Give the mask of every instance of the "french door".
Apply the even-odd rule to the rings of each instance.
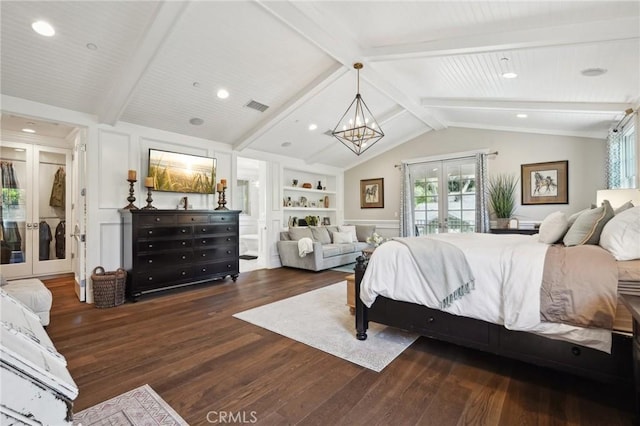
[[[476,232],[476,163],[474,157],[459,159],[434,161],[415,164],[410,165],[410,175],[412,203],[415,233],[419,235],[452,232],[458,233],[465,232]]]
[[[3,142],[0,148],[0,158],[2,162],[2,186],[1,227],[2,235],[0,236],[2,273],[8,278],[16,278],[71,271],[69,240],[66,226],[69,216],[70,187],[65,175],[71,164],[71,153],[69,149],[50,147],[21,143]]]

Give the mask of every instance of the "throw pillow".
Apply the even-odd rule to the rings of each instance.
[[[571,226],[580,215],[585,212],[591,209],[589,208],[578,211],[568,217],[568,225]]]
[[[604,200],[601,207],[586,211],[579,215],[573,224],[566,233],[563,240],[565,246],[573,246],[587,244],[598,244],[602,230],[606,224],[614,215],[613,210],[608,200]]]
[[[352,236],[352,241],[350,242],[357,242],[358,240],[356,230],[356,226],[354,225],[343,225],[339,226],[339,232],[349,232]]]
[[[600,241],[600,246],[609,251],[616,259],[620,261],[640,259],[640,205],[626,210],[618,214],[607,223],[602,231]]]
[[[289,235],[291,239],[291,240],[296,241],[300,240],[302,238],[308,238],[313,239],[313,235],[310,229],[305,227],[292,227],[290,228],[289,229]]]
[[[331,242],[331,237],[328,230],[324,227],[310,227],[313,237],[314,240],[319,242],[323,244],[330,244]]]
[[[357,240],[360,242],[367,242],[367,239],[372,236],[376,229],[376,225],[356,225],[356,232]]]
[[[630,201],[628,201],[614,210],[614,214],[616,215],[626,210],[634,207],[633,203]]]
[[[538,241],[543,243],[552,244],[562,239],[569,228],[568,220],[565,213],[559,211],[550,214],[544,219],[539,228],[539,232]]]
[[[350,232],[334,232],[333,235],[333,243],[336,244],[345,243],[349,243],[353,242],[352,240],[352,236]]]

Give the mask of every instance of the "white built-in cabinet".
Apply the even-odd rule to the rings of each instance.
[[[302,170],[284,168],[282,173],[283,179],[282,189],[283,221],[284,226],[296,226],[300,219],[304,219],[308,216],[315,216],[319,218],[319,225],[326,224],[336,225],[337,215],[337,176],[329,174],[315,173]],[[312,188],[303,188],[304,183],[310,183]]]
[[[71,181],[70,176],[72,156],[70,149],[4,141],[0,147],[0,157],[3,175],[0,188],[2,193],[0,240],[2,274],[7,278],[16,278],[52,274],[71,271],[70,231],[69,226],[71,214],[70,195]],[[57,174],[58,184],[62,183],[64,191],[59,201],[52,200],[51,195]]]

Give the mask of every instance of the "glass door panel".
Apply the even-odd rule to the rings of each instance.
[[[447,208],[447,218],[448,232],[475,232],[475,162],[467,160],[455,160],[446,162],[447,194],[448,203]]]

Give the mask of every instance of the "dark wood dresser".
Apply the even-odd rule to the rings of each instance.
[[[239,211],[189,210],[126,210],[121,210],[123,237],[123,265],[128,272],[126,289],[127,297],[135,301],[141,295],[165,289],[205,282],[230,276],[235,282],[239,274]]]

